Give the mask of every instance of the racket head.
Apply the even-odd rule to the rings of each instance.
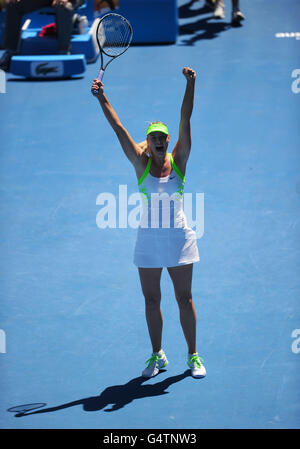
[[[124,17],[119,14],[113,13],[108,13],[101,18],[98,24],[96,32],[96,36],[97,42],[101,52],[102,52],[107,56],[114,58],[119,56],[125,52],[129,47],[131,43],[133,34],[132,28],[130,22]]]
[[[12,407],[7,410],[9,412],[17,413],[21,414],[41,408],[45,406],[47,404],[45,403],[33,403],[29,404],[25,404],[17,406]]]

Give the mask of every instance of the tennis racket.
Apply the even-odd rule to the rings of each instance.
[[[100,52],[101,60],[101,67],[98,75],[97,80],[101,81],[105,70],[109,64],[111,62],[116,58],[121,55],[129,48],[133,34],[132,28],[128,20],[119,14],[113,13],[108,13],[99,20],[96,32],[96,37]],[[104,55],[110,59],[104,64]],[[98,93],[94,89],[93,93]]]

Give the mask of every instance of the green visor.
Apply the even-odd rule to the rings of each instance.
[[[167,135],[169,134],[167,126],[162,123],[152,123],[147,129],[147,133],[146,131],[147,137],[150,133],[155,132],[161,132]]]

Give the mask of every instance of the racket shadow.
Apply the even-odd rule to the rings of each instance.
[[[131,403],[135,400],[150,397],[164,395],[169,393],[166,389],[171,386],[171,385],[181,381],[187,377],[191,377],[190,371],[188,368],[184,373],[174,376],[172,376],[160,382],[152,384],[143,385],[148,379],[141,376],[137,377],[122,385],[117,385],[108,387],[99,395],[81,399],[56,406],[28,412],[24,411],[16,414],[15,417],[21,417],[38,414],[54,412],[79,405],[83,405],[83,410],[89,412],[93,412],[102,410],[106,412],[112,412],[120,409]],[[161,370],[159,374],[165,372],[165,370]]]

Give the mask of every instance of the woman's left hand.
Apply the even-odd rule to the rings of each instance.
[[[196,78],[196,72],[192,69],[189,67],[185,67],[182,72],[185,77],[187,81],[194,81]]]

